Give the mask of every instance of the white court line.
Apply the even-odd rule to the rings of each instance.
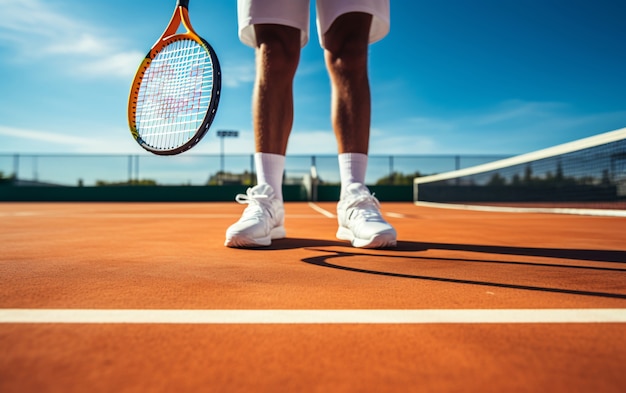
[[[385,215],[394,218],[406,218],[406,215],[399,213],[390,212],[386,212]]]
[[[40,216],[41,214],[42,213],[34,212],[0,212],[0,217],[29,217]]]
[[[334,218],[337,216],[336,215],[322,208],[316,204],[312,202],[309,202],[308,205],[314,210],[329,218]]]
[[[93,212],[88,213],[65,211],[61,212],[57,211],[43,211],[41,212],[0,212],[0,217],[23,217],[54,218],[58,217],[79,218],[227,218],[237,216],[237,214],[209,213],[123,213]]]
[[[332,213],[327,210],[322,208],[316,204],[312,202],[308,202],[309,206],[314,210],[320,213],[329,218],[336,218],[336,215]],[[390,217],[397,218],[406,218],[406,215],[400,213],[388,212],[384,213],[384,214]]]
[[[189,310],[72,309],[0,309],[0,324],[41,324],[50,323],[73,324],[477,324],[500,323],[626,323],[626,309],[487,309],[377,310]]]
[[[107,219],[112,218],[120,218],[124,219],[141,218],[152,219],[157,218],[186,219],[204,219],[227,218],[236,218],[240,216],[240,213],[227,214],[223,213],[183,213],[179,214],[175,213],[108,213],[104,212],[90,213],[49,213],[29,213],[27,214],[18,212],[12,213],[0,213],[0,217],[5,217],[52,218],[60,217],[69,218],[103,218]],[[290,214],[289,217],[294,218],[321,218],[316,214]]]

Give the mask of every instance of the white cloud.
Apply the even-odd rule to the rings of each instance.
[[[528,152],[614,129],[602,125],[612,123],[619,124],[620,119],[626,122],[626,112],[603,113],[590,115],[572,113],[565,104],[545,102],[508,101],[500,105],[471,113],[462,113],[433,116],[416,116],[388,121],[373,121],[370,139],[370,154],[375,155],[402,154],[411,155],[418,154],[511,154]],[[291,133],[287,151],[287,155],[330,154],[337,154],[337,144],[332,128],[305,129],[296,126]],[[241,131],[240,137],[236,143],[227,142],[227,152],[234,154],[249,153],[254,150],[252,130]],[[203,142],[193,151],[208,153],[219,152],[219,143],[207,136],[208,142]]]
[[[56,55],[72,54],[85,55],[92,57],[97,57],[97,53],[100,52],[111,51],[110,43],[91,34],[81,34],[81,35],[67,39],[60,39],[52,42],[43,48],[43,51],[49,54]]]
[[[80,137],[69,135],[52,132],[4,126],[0,125],[0,135],[14,138],[32,140],[39,142],[43,142],[57,144],[78,146],[79,145],[85,145],[93,143],[92,139],[84,137]]]
[[[95,76],[128,77],[133,75],[142,57],[142,53],[124,48],[122,38],[92,23],[73,17],[48,3],[41,0],[23,0],[18,2],[9,0],[0,0],[2,15],[0,19],[0,45],[8,46],[14,53],[10,56],[4,57],[3,61],[23,62],[39,60],[46,56],[48,64],[62,63],[64,72],[79,76]]]
[[[140,63],[138,59],[141,59],[143,54],[138,51],[134,52],[130,51],[111,55],[105,59],[98,59],[90,61],[86,61],[77,66],[77,68],[82,74],[92,76],[119,76],[127,79],[133,77]]]
[[[620,127],[626,120],[626,111],[590,113],[582,113],[575,111],[567,104],[555,102],[541,102],[510,100],[502,103],[498,106],[479,113],[451,119],[458,133],[471,135],[474,141],[478,141],[489,150],[498,150],[502,152],[527,152],[601,133]]]
[[[542,121],[557,117],[562,117],[567,108],[565,104],[553,102],[538,102],[514,100],[510,100],[502,103],[498,106],[494,108],[490,108],[487,112],[481,113],[474,116],[469,116],[466,120],[475,125],[484,126],[507,124],[516,123],[516,124]]]
[[[235,88],[252,83],[255,78],[255,67],[253,61],[248,64],[240,64],[236,65],[230,64],[222,65],[223,70],[224,68],[228,72],[222,72],[222,83],[226,86],[231,88]]]
[[[389,123],[377,122],[371,130],[370,151],[371,155],[408,154],[505,154],[524,153],[623,127],[626,123],[626,111],[591,114],[571,114],[564,105],[552,103],[509,102],[497,107],[471,114],[401,118]],[[125,126],[101,123],[89,128],[89,137],[75,129],[39,129],[0,125],[0,151],[37,152],[107,153],[135,154],[143,151],[136,145]],[[337,145],[333,131],[329,129],[293,129],[288,147],[288,155],[337,154]],[[251,154],[254,150],[254,138],[251,130],[241,127],[238,139],[225,141],[226,154]],[[211,131],[199,145],[192,150],[194,154],[215,154],[220,152],[220,142]],[[229,127],[219,123],[213,125],[212,130]]]
[[[620,128],[626,123],[626,111],[586,114],[573,112],[566,104],[551,102],[538,102],[511,100],[497,106],[470,113],[449,113],[439,116],[423,116],[398,119],[392,122],[378,123],[372,133],[370,148],[371,153],[418,154],[475,154],[496,153],[501,154],[524,153]]]
[[[376,128],[371,130],[370,143],[370,154],[430,154],[434,151],[436,151],[437,145],[435,134],[431,135],[423,135],[416,132],[410,133],[399,133],[392,130],[384,130]]]
[[[114,132],[109,128],[96,129],[90,128],[89,132],[91,136],[79,136],[66,131],[62,132],[51,130],[32,129],[0,125],[0,135],[2,139],[1,150],[5,151],[10,150],[24,152],[45,152],[100,153],[122,153],[137,152],[136,145],[128,131],[120,129]]]
[[[329,129],[330,130],[294,130],[291,134],[288,145],[288,154],[335,154],[337,151],[337,143],[333,131]]]

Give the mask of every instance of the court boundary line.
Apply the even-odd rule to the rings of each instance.
[[[313,202],[308,202],[308,204],[312,209],[329,218],[336,218],[337,216],[329,211],[325,209],[324,209],[315,203]],[[406,215],[404,214],[392,212],[385,212],[384,215],[394,218],[406,218]]]
[[[570,208],[545,208],[493,206],[483,205],[475,205],[452,203],[444,203],[420,201],[415,201],[414,204],[420,207],[427,207],[448,209],[467,210],[489,212],[522,213],[538,213],[557,214],[580,215],[604,217],[626,217],[626,210],[596,209]]]
[[[37,212],[0,212],[0,217],[17,218],[56,218],[60,217],[81,219],[88,218],[136,219],[156,219],[160,218],[179,219],[203,219],[226,218],[236,218],[240,216],[240,213],[186,213],[176,214],[178,213],[109,213],[105,212],[85,213],[77,213]],[[290,217],[299,218],[319,218],[319,216],[314,214],[289,214]]]
[[[301,310],[261,309],[251,310],[222,310],[190,309],[186,310],[160,309],[0,309],[0,325],[5,324],[485,324],[504,323],[508,324],[523,323],[531,324],[552,323],[626,323],[626,308],[595,308],[591,309],[389,309]]]
[[[329,211],[320,207],[320,206],[313,202],[308,202],[308,204],[312,209],[325,216],[329,218],[336,218],[336,215]]]

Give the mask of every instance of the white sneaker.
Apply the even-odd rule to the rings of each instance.
[[[278,239],[286,237],[284,226],[284,211],[283,202],[275,197],[272,187],[266,184],[261,184],[247,190],[246,194],[238,194],[234,200],[242,204],[248,204],[239,220],[227,229],[225,245],[229,247],[246,248],[265,246],[269,246],[272,239]]]
[[[395,229],[388,223],[383,218],[380,212],[380,206],[379,202],[369,191],[363,184],[355,183],[348,186],[343,197],[339,202],[337,206],[337,212],[339,227],[336,236],[342,240],[349,240],[354,247],[365,248],[384,248],[396,246],[396,239],[397,235]]]

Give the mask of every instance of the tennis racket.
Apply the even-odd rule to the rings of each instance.
[[[165,31],[153,46],[141,63],[132,83],[128,106],[128,118],[131,134],[141,147],[152,153],[159,155],[172,155],[181,153],[195,146],[207,132],[215,116],[219,102],[221,85],[221,72],[218,58],[212,47],[194,31],[189,19],[188,6],[190,0],[178,0],[172,17]],[[186,30],[182,33],[177,33],[181,23]]]

